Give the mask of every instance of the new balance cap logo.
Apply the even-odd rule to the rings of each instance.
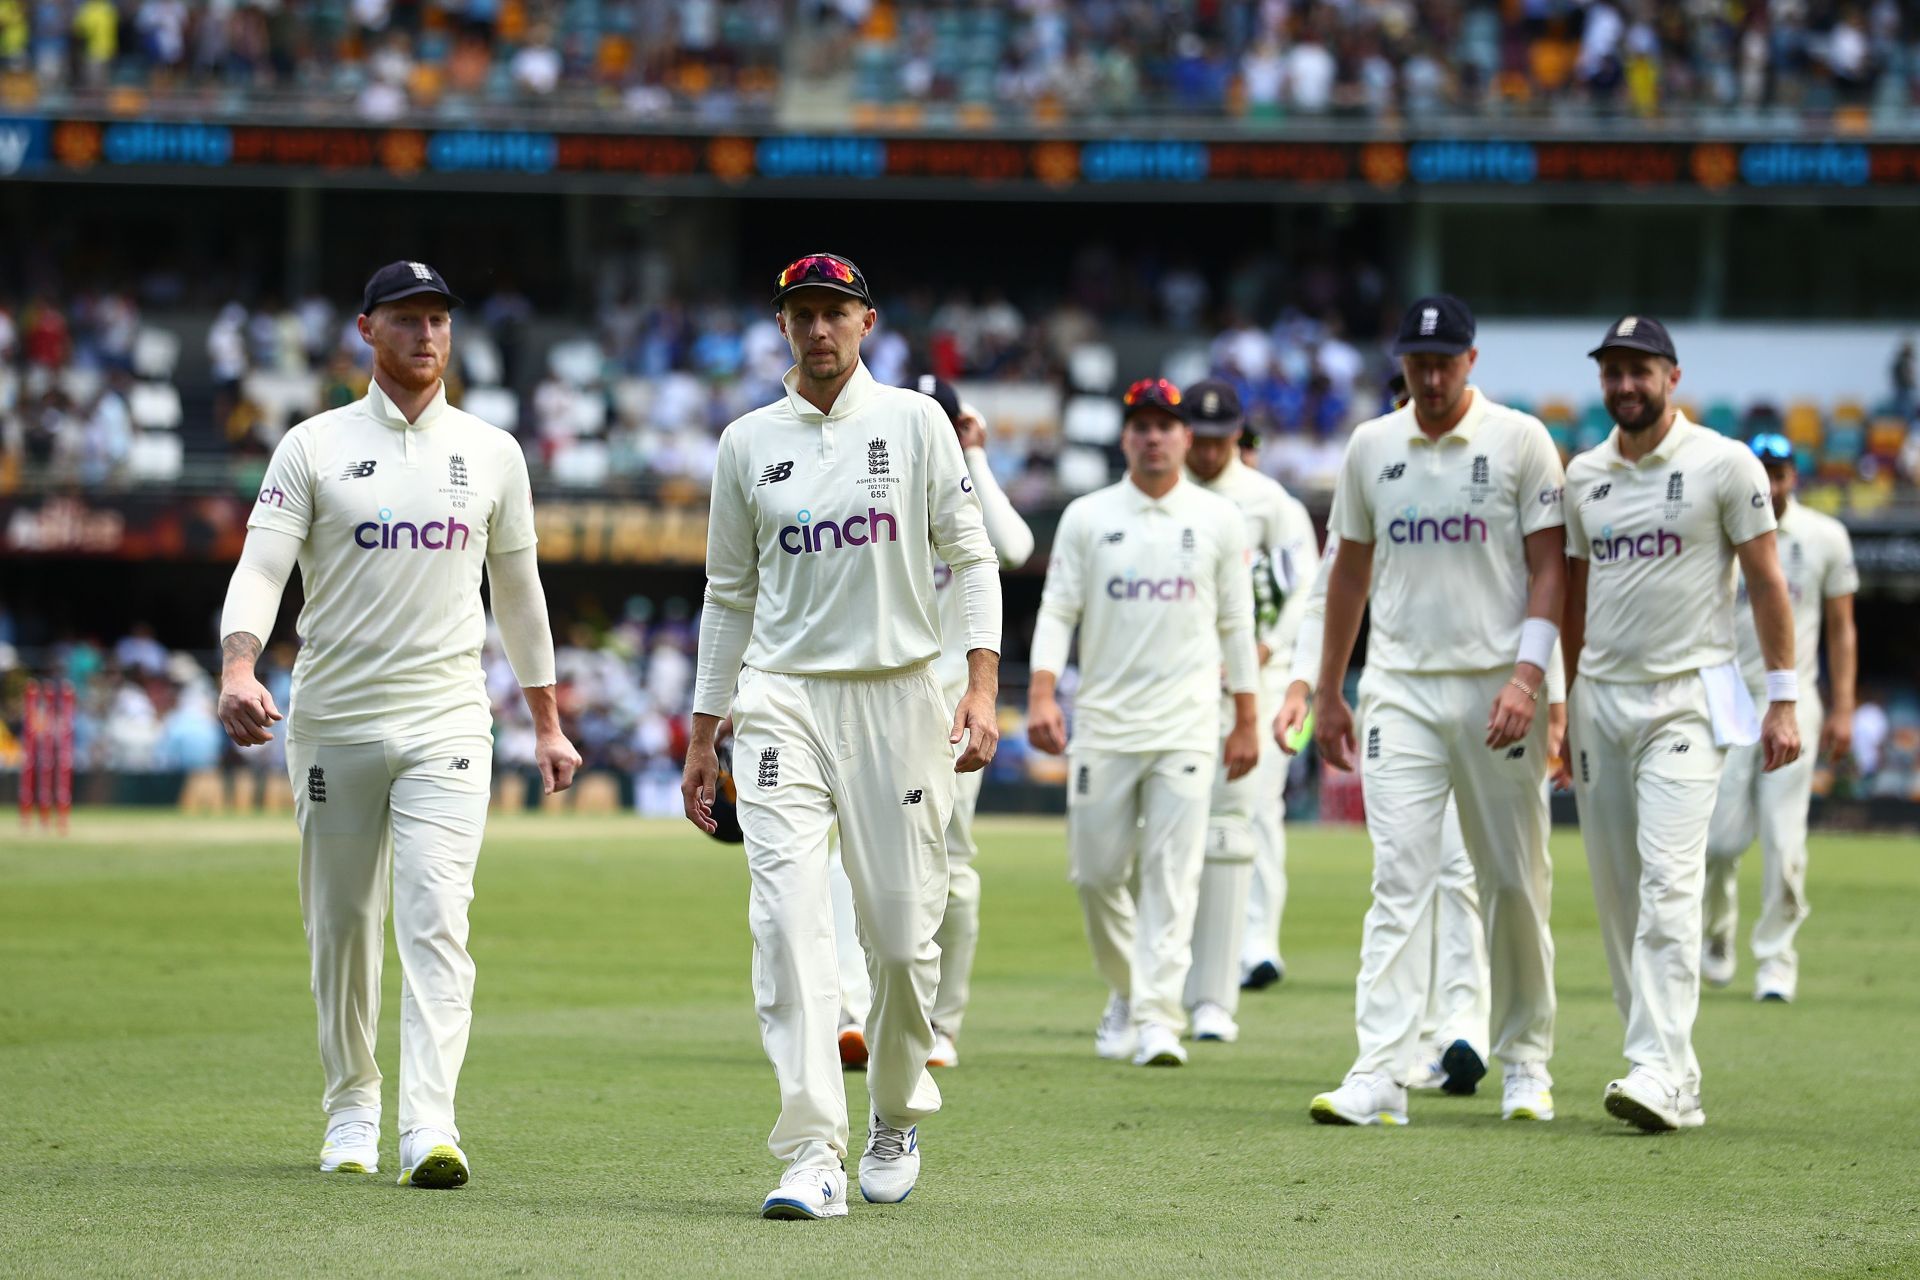
[[[1397,480],[1403,477],[1406,467],[1405,462],[1396,462],[1385,466],[1379,474],[1378,481],[1383,482]]]
[[[759,487],[787,480],[791,477],[794,465],[793,460],[787,460],[768,466],[763,472],[755,487]]]
[[[349,462],[339,477],[343,480],[352,479],[364,479],[374,474],[377,464],[374,460]]]

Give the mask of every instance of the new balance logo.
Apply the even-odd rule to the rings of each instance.
[[[794,465],[794,461],[788,460],[767,467],[761,476],[756,486],[758,487],[780,482],[790,478]]]
[[[1689,752],[1690,748],[1690,743],[1684,741],[1680,741],[1673,744],[1669,751],[1674,754],[1683,754]]]
[[[373,474],[378,464],[373,460],[362,461],[349,463],[340,475],[341,480],[367,478]]]
[[[1384,482],[1397,480],[1403,477],[1406,467],[1405,462],[1397,462],[1388,465],[1381,470],[1377,482]]]
[[[309,768],[307,776],[307,788],[309,800],[316,803],[323,803],[327,800],[325,779],[323,770],[321,766],[315,765]]]
[[[901,803],[903,806],[910,805],[917,805],[922,803],[924,792],[920,789],[914,789],[906,792]]]
[[[1605,499],[1610,493],[1610,483],[1603,483],[1588,491],[1580,503],[1583,507]]]
[[[1509,749],[1506,754],[1506,759],[1513,760],[1520,759],[1524,757],[1526,749],[1524,745],[1518,745]]]
[[[1188,764],[1183,767],[1182,772],[1185,774],[1195,774],[1198,770],[1198,766],[1194,764]]]
[[[459,770],[464,771],[469,769],[470,765],[470,758],[454,758],[449,763],[448,769],[453,770]]]
[[[1366,758],[1370,760],[1380,760],[1380,731],[1377,725],[1368,729],[1366,744]]]
[[[763,748],[759,758],[757,783],[760,788],[771,788],[777,785],[779,769],[779,748],[775,747]]]
[[[1110,545],[1119,545],[1124,539],[1124,531],[1114,531],[1103,535],[1100,540],[1103,544]]]

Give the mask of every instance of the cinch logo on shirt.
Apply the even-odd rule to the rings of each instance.
[[[829,520],[813,521],[810,510],[802,509],[797,514],[797,523],[783,527],[777,536],[781,549],[791,555],[818,553],[826,549],[838,549],[846,545],[859,546],[881,541],[881,527],[885,526],[885,541],[898,542],[897,522],[893,515],[870,507],[865,515],[856,514],[839,521]],[[832,548],[825,546],[829,534],[834,542]]]
[[[354,529],[354,541],[361,549],[401,549],[466,550],[472,529],[450,514],[445,520],[432,520],[420,526],[408,521],[393,521],[391,508],[382,508],[379,513],[379,520],[364,522]],[[457,547],[453,541],[457,533],[459,540]]]
[[[1488,526],[1484,520],[1469,513],[1441,518],[1417,516],[1417,508],[1408,508],[1405,516],[1392,521],[1388,529],[1390,541],[1397,544],[1423,544],[1433,542],[1461,543],[1476,541],[1484,543],[1489,539]]]
[[[1601,531],[1601,535],[1590,540],[1590,556],[1596,562],[1610,562],[1629,559],[1662,558],[1669,554],[1677,556],[1683,553],[1683,540],[1680,535],[1662,528],[1638,535],[1614,535],[1610,526]]]
[[[261,491],[257,502],[263,505],[271,504],[280,507],[285,507],[285,496],[283,491],[279,486],[275,485]]]
[[[1115,575],[1105,584],[1108,597],[1117,600],[1183,601],[1198,599],[1198,587],[1194,581],[1186,577],[1155,579],[1138,578],[1130,572],[1126,576]]]

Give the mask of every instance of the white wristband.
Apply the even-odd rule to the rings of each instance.
[[[1533,664],[1545,672],[1551,664],[1553,650],[1559,635],[1557,626],[1545,618],[1529,617],[1523,621],[1516,662]]]
[[[1765,686],[1766,698],[1769,703],[1784,702],[1797,702],[1799,698],[1799,688],[1797,671],[1790,670],[1770,670],[1765,673]]]

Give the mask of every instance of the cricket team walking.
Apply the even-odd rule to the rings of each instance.
[[[1751,939],[1757,999],[1796,998],[1813,742],[1843,752],[1854,699],[1853,565],[1844,529],[1794,501],[1792,446],[1770,435],[1744,445],[1689,422],[1674,404],[1680,358],[1658,319],[1623,316],[1592,351],[1614,431],[1565,468],[1544,425],[1474,386],[1476,321],[1461,299],[1433,294],[1407,308],[1394,345],[1408,400],[1354,431],[1341,466],[1323,552],[1301,502],[1241,459],[1242,407],[1232,383],[1133,382],[1120,404],[1124,477],[1069,504],[1053,536],[1032,640],[1026,728],[1033,747],[1066,758],[1066,863],[1107,1004],[1087,1019],[1096,1056],[1150,1068],[1187,1065],[1186,1043],[1236,1041],[1240,993],[1281,982],[1286,761],[1311,739],[1326,764],[1361,776],[1374,861],[1355,989],[1356,1056],[1344,1079],[1306,1107],[1324,1125],[1408,1124],[1410,1089],[1472,1094],[1498,1058],[1504,1120],[1551,1122],[1556,1007],[1548,799],[1555,784],[1575,792],[1628,1069],[1602,1095],[1606,1112],[1647,1131],[1702,1125],[1702,1070],[1691,1041],[1701,985],[1735,976],[1737,859],[1759,839],[1764,897]],[[942,1105],[933,1070],[956,1067],[981,923],[973,813],[999,738],[1000,573],[1030,558],[1035,539],[988,468],[983,417],[939,378],[882,386],[860,358],[878,313],[865,275],[845,256],[814,252],[779,273],[772,302],[793,359],[781,398],[732,422],[718,442],[684,803],[688,819],[713,834],[724,783],[748,865],[753,997],[779,1100],[768,1149],[786,1167],[759,1207],[766,1218],[819,1219],[849,1212],[847,1066],[864,1067],[869,1112],[856,1186],[872,1204],[905,1201],[921,1175],[920,1128]],[[388,903],[403,967],[398,1136],[402,1184],[447,1189],[472,1176],[453,1108],[476,984],[466,925],[490,792],[491,734],[481,660],[484,574],[505,649],[533,715],[545,789],[566,789],[580,760],[562,733],[526,465],[514,437],[448,405],[443,377],[457,297],[427,263],[400,261],[368,280],[358,325],[375,358],[367,397],[295,426],[271,461],[223,615],[222,721],[237,744],[264,743],[282,712],[252,674],[296,563],[305,594],[288,729],[324,1093],[323,1172],[379,1170],[383,1110],[374,1047]],[[1367,663],[1350,706],[1347,668],[1368,617]],[[1832,699],[1824,714],[1816,689],[1824,628]],[[715,749],[731,729],[732,777]]]

